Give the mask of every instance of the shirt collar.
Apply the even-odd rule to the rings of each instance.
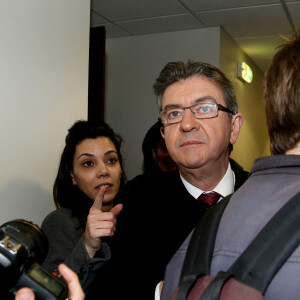
[[[189,193],[196,199],[204,192],[209,192],[214,191],[218,193],[223,197],[225,197],[230,194],[234,192],[235,176],[235,175],[231,168],[230,163],[228,163],[228,167],[226,172],[224,176],[218,184],[213,190],[209,191],[204,191],[198,188],[191,184],[187,181],[180,175],[182,182]]]

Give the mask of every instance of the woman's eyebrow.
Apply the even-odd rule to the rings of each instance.
[[[94,155],[95,154],[87,153],[83,153],[79,155],[77,159],[78,159],[83,156],[93,157]]]
[[[79,155],[77,159],[79,159],[84,156],[90,157],[94,157],[95,155],[91,153],[83,153]],[[118,155],[117,151],[113,150],[109,150],[103,154],[105,155],[103,156],[106,156],[112,153],[116,154],[117,155]]]
[[[113,150],[110,150],[106,152],[105,151],[104,155],[108,155],[112,153],[117,154],[118,155],[117,151]]]

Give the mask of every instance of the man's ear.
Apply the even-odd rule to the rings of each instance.
[[[77,184],[73,174],[71,171],[70,174],[72,181],[73,185],[76,185]]]
[[[160,132],[163,138],[165,138],[164,133],[164,129],[166,129],[162,126],[161,128],[160,126]]]
[[[232,145],[235,144],[240,132],[243,122],[243,115],[240,113],[238,113],[232,116],[231,125],[231,133],[230,142]]]

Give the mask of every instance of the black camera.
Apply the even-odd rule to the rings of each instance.
[[[0,281],[1,293],[5,295],[5,299],[13,299],[16,292],[23,287],[28,287],[35,291],[35,300],[59,300],[66,299],[68,292],[66,284],[60,277],[57,272],[50,273],[43,269],[40,265],[45,258],[48,250],[48,242],[46,236],[39,227],[31,222],[21,219],[17,219],[3,224],[0,228],[0,269],[1,279]]]

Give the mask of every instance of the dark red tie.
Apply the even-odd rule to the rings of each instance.
[[[197,201],[200,202],[206,203],[210,206],[213,206],[219,200],[220,196],[221,195],[215,192],[210,192],[208,193],[203,193],[198,197]]]

